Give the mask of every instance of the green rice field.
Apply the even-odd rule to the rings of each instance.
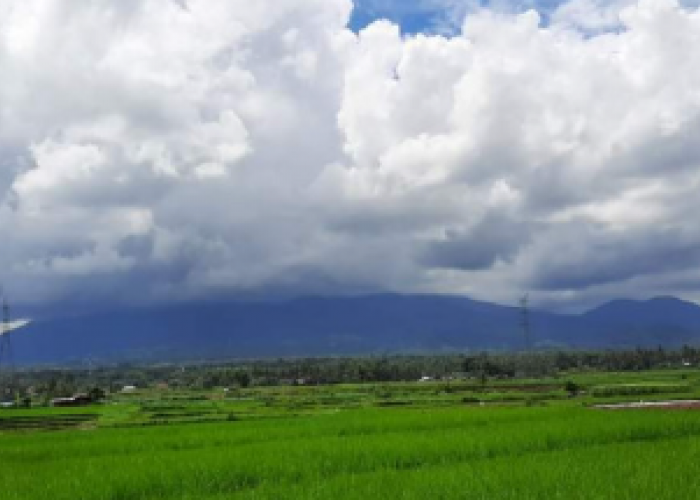
[[[216,392],[201,394],[151,392],[118,397],[101,406],[83,408],[8,410],[0,412],[0,462],[0,498],[15,500],[295,499],[695,499],[700,491],[700,410],[602,410],[589,406],[596,401],[609,401],[617,386],[621,401],[630,386],[636,400],[647,383],[649,400],[665,396],[658,388],[666,383],[673,398],[697,396],[695,374],[666,376],[661,373],[638,378],[611,375],[588,381],[589,389],[600,386],[605,396],[569,397],[551,381],[523,381],[480,392],[465,384],[398,384],[250,389],[223,397]],[[30,418],[69,422],[62,430],[36,427],[12,428],[8,422]]]

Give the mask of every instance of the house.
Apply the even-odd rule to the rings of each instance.
[[[93,403],[92,398],[86,394],[78,394],[71,397],[63,397],[55,398],[51,400],[51,405],[55,407],[60,407],[83,406]]]

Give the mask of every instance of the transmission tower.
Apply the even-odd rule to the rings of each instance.
[[[525,349],[528,353],[531,349],[531,330],[530,323],[529,302],[529,298],[527,292],[520,300],[520,312],[521,326],[524,338]]]
[[[0,288],[0,295],[2,295],[2,323],[0,327],[0,399],[4,400],[14,396],[12,387],[14,371],[14,360],[11,339],[10,307],[6,296]]]

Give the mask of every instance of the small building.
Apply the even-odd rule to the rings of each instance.
[[[63,397],[55,398],[51,400],[51,405],[55,407],[64,407],[85,406],[93,403],[92,398],[86,394],[78,394],[71,397]]]

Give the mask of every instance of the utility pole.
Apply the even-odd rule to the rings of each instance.
[[[520,299],[520,316],[522,332],[523,332],[525,348],[526,352],[530,352],[531,348],[531,331],[530,324],[529,301],[529,297],[527,293]]]

